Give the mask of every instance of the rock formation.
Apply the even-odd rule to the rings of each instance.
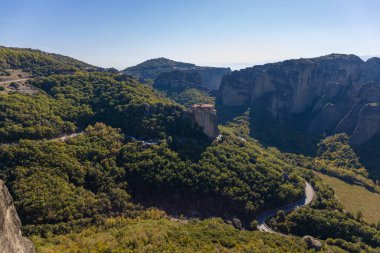
[[[188,85],[207,90],[218,90],[224,75],[232,71],[228,68],[201,67],[190,63],[179,62],[164,58],[157,58],[155,59],[151,59],[132,67],[126,68],[122,73],[134,76],[143,82],[150,80],[155,80],[160,76],[157,85],[169,88],[170,86],[177,87],[186,86]],[[162,76],[159,74],[165,74]]]
[[[204,134],[213,139],[217,137],[218,135],[217,119],[216,115],[216,111],[213,105],[209,104],[196,104],[192,106],[191,113],[193,119],[202,129],[204,133]]]
[[[311,236],[304,236],[303,239],[303,241],[307,244],[310,249],[315,249],[316,251],[320,251],[322,248],[322,243],[318,240]]]
[[[333,54],[317,58],[293,60],[253,67],[234,72],[224,77],[220,90],[222,104],[228,106],[245,106],[249,107],[253,105],[261,107],[275,119],[288,123],[302,120],[303,128],[306,133],[315,135],[345,132],[352,135],[352,144],[360,145],[368,141],[375,135],[380,132],[380,111],[376,103],[380,102],[380,58],[371,58],[365,62],[355,55]]]
[[[8,190],[3,181],[0,180],[0,252],[13,253],[31,253],[35,252],[32,242],[25,238],[21,234],[21,223],[15,208],[13,202],[12,198]]]
[[[186,88],[196,88],[205,91],[218,90],[220,86],[223,76],[231,72],[229,68],[198,67],[187,70],[175,70],[167,72],[162,73],[158,75],[154,83],[154,87],[158,89],[169,90],[175,90],[180,91]]]

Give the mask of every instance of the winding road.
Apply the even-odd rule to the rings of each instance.
[[[308,205],[311,203],[315,196],[315,193],[313,188],[309,183],[305,181],[305,193],[302,199],[294,203],[289,204],[269,210],[265,211],[257,216],[258,223],[257,228],[258,230],[264,232],[280,234],[272,229],[266,224],[266,220],[276,215],[279,210],[283,210],[286,214],[300,207]],[[77,132],[79,133],[67,134],[55,138],[49,139],[52,141],[60,141],[65,142],[66,140],[83,134],[85,132]],[[133,140],[142,142],[145,145],[153,145],[158,143],[156,142],[149,142],[142,140],[140,140],[132,136],[127,136]],[[16,143],[10,143],[13,144],[18,144]]]
[[[69,134],[65,134],[49,139],[41,139],[39,140],[55,141],[59,141],[64,142],[69,139],[84,134],[83,130],[82,132],[80,132]],[[149,146],[153,145],[157,145],[160,141],[148,141],[141,139],[139,139],[133,136],[126,136],[129,138],[133,140],[134,141],[140,142],[144,145]],[[9,143],[0,143],[0,145],[16,145],[20,142],[11,142]],[[37,140],[33,140],[35,141],[39,141],[38,138]],[[26,140],[25,138],[24,140]]]
[[[315,196],[315,194],[314,190],[311,185],[307,182],[306,181],[305,189],[305,193],[304,198],[296,202],[266,211],[260,214],[257,218],[258,223],[257,227],[259,231],[271,233],[275,233],[279,234],[279,233],[270,228],[265,222],[268,219],[276,215],[276,214],[279,210],[283,210],[286,214],[300,207],[308,205],[311,203]]]

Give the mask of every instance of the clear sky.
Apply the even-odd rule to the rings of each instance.
[[[352,53],[361,56],[380,54],[380,0],[156,0],[0,0],[0,46],[29,47],[70,56],[98,66],[122,69],[151,58],[162,57],[203,65],[240,67],[291,58],[311,57],[334,53]]]

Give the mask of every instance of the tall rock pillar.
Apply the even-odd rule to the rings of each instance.
[[[202,129],[204,133],[204,134],[213,139],[217,137],[218,135],[218,130],[217,119],[216,110],[213,105],[209,104],[196,104],[192,106],[191,110],[191,114],[194,120]]]

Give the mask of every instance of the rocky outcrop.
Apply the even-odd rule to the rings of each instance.
[[[216,115],[216,111],[213,105],[209,104],[195,104],[197,105],[193,105],[191,111],[191,115],[194,121],[197,125],[201,127],[205,135],[206,135],[212,139],[216,138],[218,135],[217,119]]]
[[[318,240],[314,238],[311,236],[304,236],[302,239],[308,246],[311,249],[315,249],[316,251],[320,251],[322,248],[322,243]]]
[[[162,58],[151,59],[132,67],[127,68],[120,73],[122,73],[133,76],[144,82],[148,80],[156,80],[157,87],[169,88],[172,87],[176,88],[188,86],[194,86],[201,89],[208,90],[219,90],[223,75],[231,73],[231,68],[202,67],[189,63],[179,62],[160,57]]]
[[[21,234],[21,223],[15,208],[13,202],[12,198],[8,190],[3,181],[0,180],[0,252],[13,253],[31,253],[35,252],[32,242],[25,238]]]
[[[352,140],[353,145],[361,145],[369,140],[380,131],[376,107],[373,103],[380,102],[380,58],[371,58],[365,62],[355,55],[347,55],[334,54],[326,56],[309,59],[290,60],[282,62],[257,66],[234,72],[224,77],[220,90],[222,104],[228,106],[257,106],[262,108],[275,119],[289,123],[302,120],[302,126],[305,132],[309,134],[319,135],[324,133],[329,134],[337,132],[346,132],[353,135]]]
[[[175,70],[159,74],[155,80],[154,85],[155,88],[162,90],[180,91],[186,88],[194,88],[199,89],[205,91],[218,90],[220,86],[223,76],[230,73],[232,71],[228,68],[199,67],[196,67],[191,69],[185,70]]]
[[[367,104],[360,110],[358,118],[358,123],[352,134],[351,139],[352,143],[356,145],[360,145],[370,141],[373,136],[380,132],[380,104],[376,103]]]

